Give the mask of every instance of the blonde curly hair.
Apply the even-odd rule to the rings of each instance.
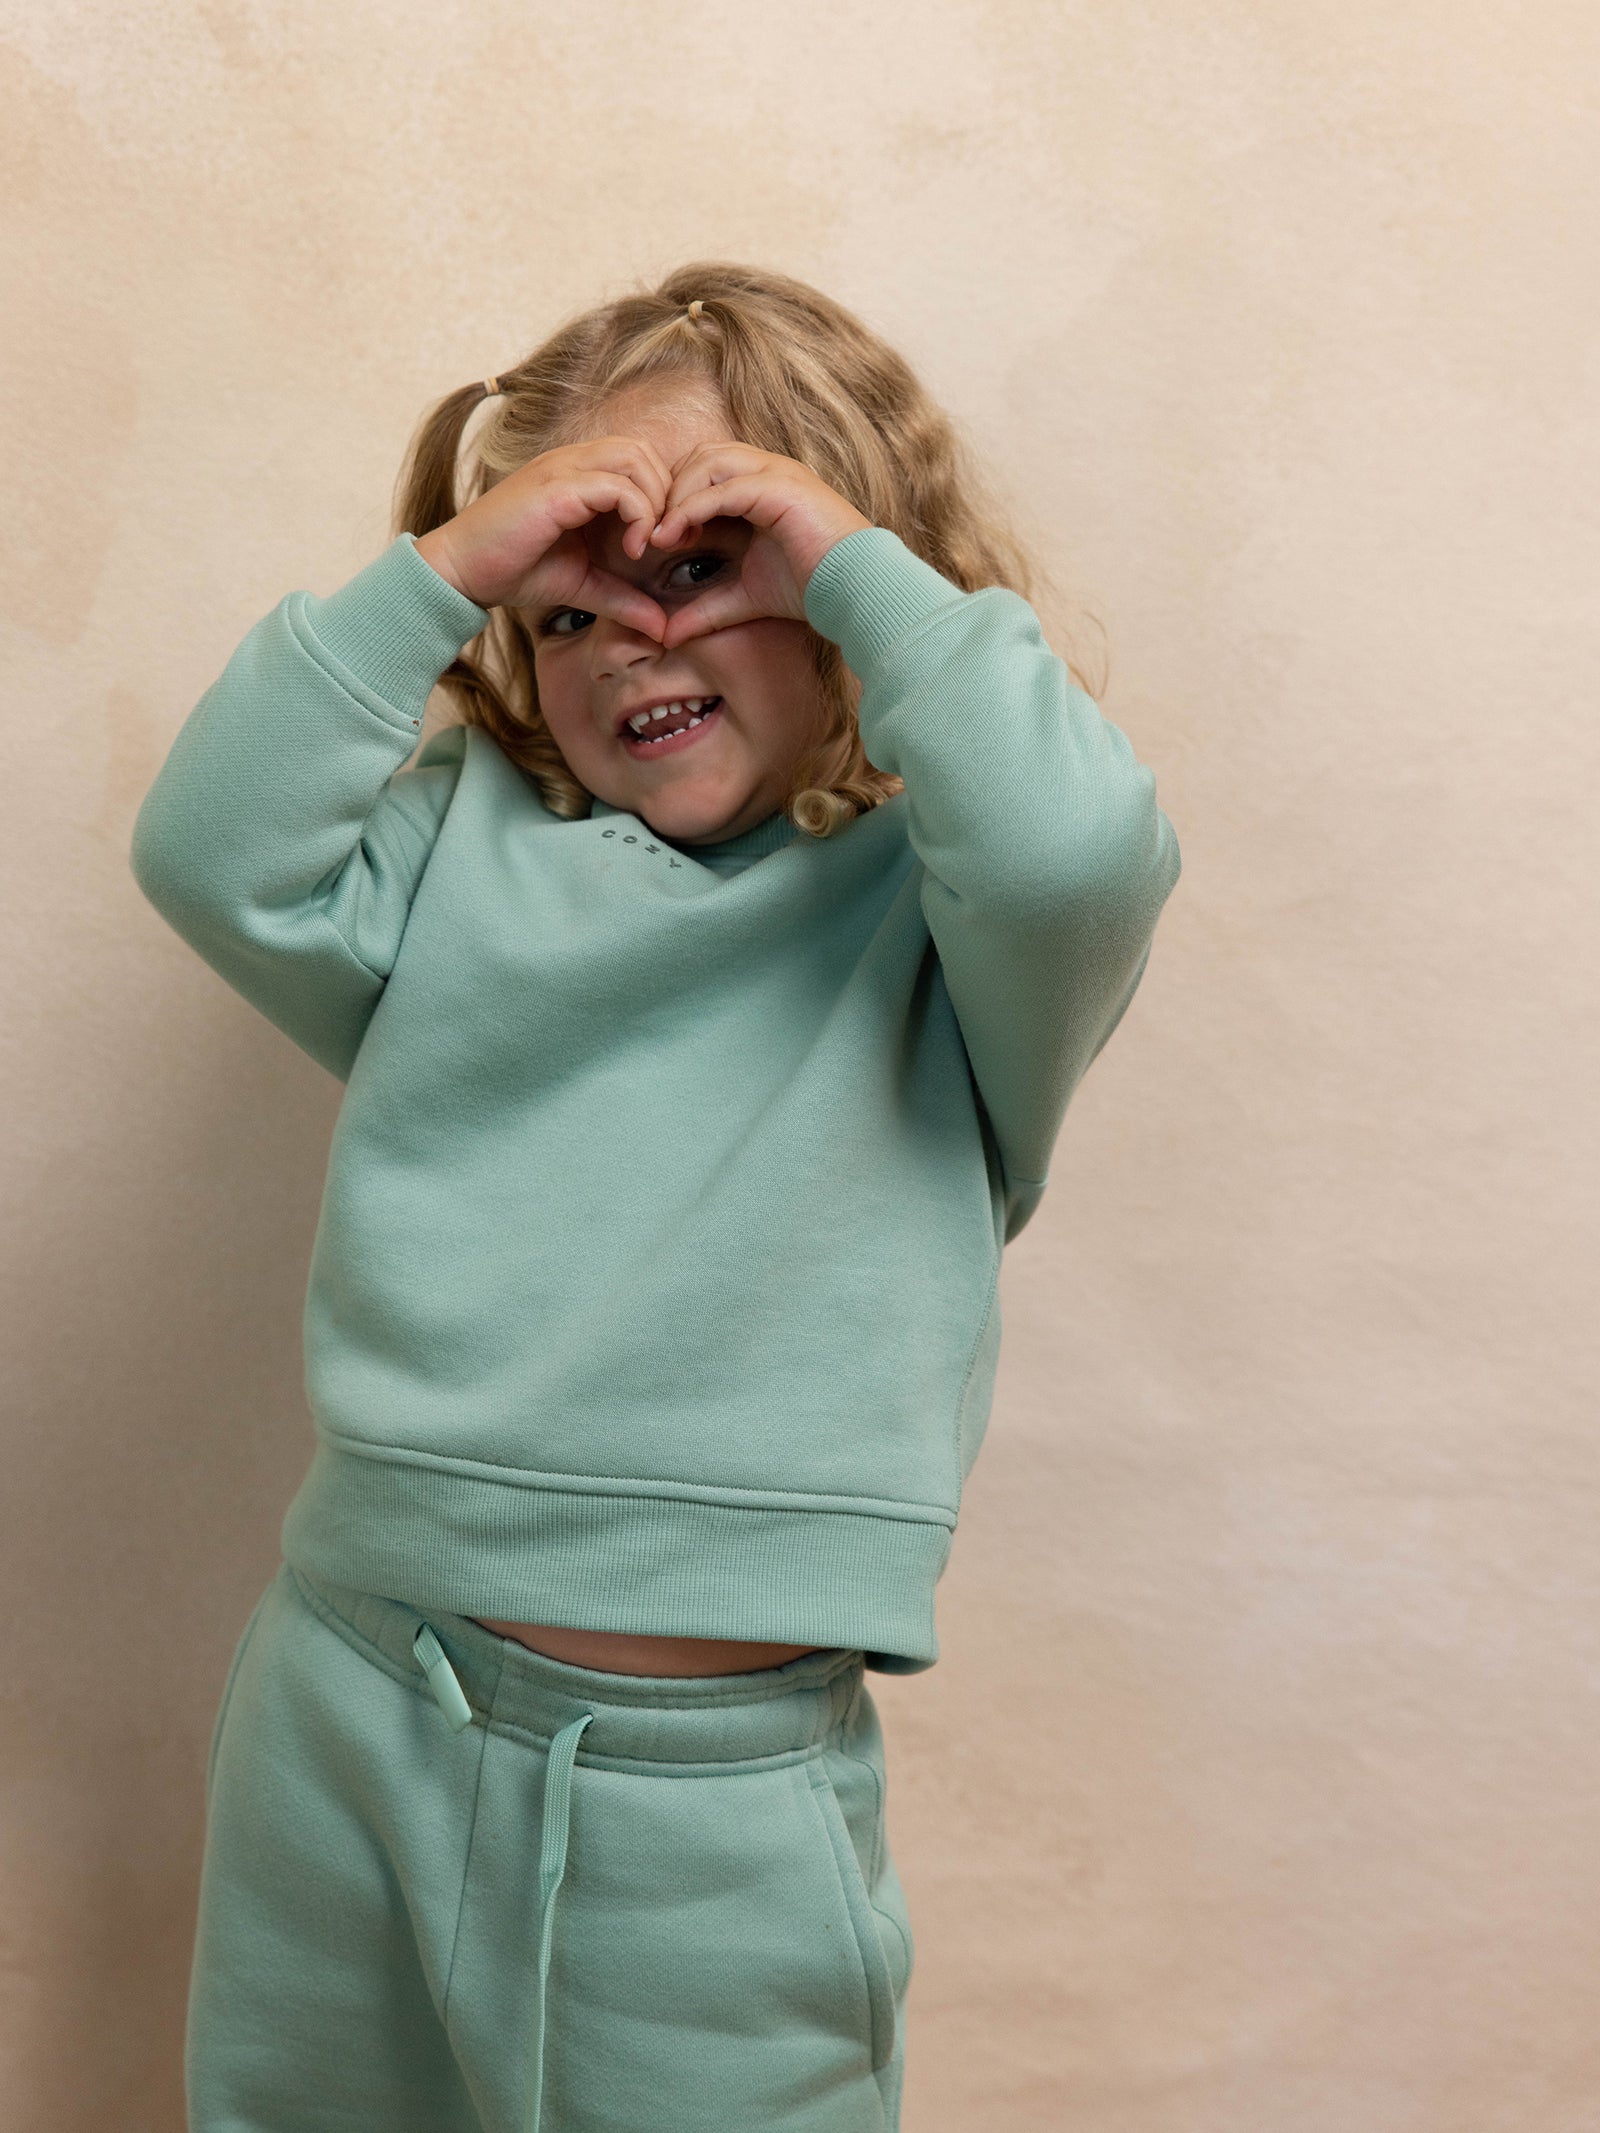
[[[530,459],[588,433],[601,409],[621,391],[669,376],[716,389],[740,440],[799,461],[964,591],[1000,584],[1031,600],[1043,573],[1016,536],[958,427],[933,401],[905,359],[843,306],[804,282],[770,270],[706,259],[679,266],[656,284],[582,311],[562,324],[521,361],[497,374],[498,398],[463,455],[463,432],[491,392],[484,379],[451,391],[427,411],[410,441],[395,491],[393,533],[427,534]],[[531,778],[548,810],[566,820],[586,817],[594,797],[568,767],[539,710],[532,633],[515,609],[495,607],[485,628],[439,678],[442,689]],[[799,765],[783,810],[798,830],[824,838],[901,789],[902,781],[870,765],[856,723],[861,688],[834,644],[813,630],[810,645],[827,717],[823,737]]]

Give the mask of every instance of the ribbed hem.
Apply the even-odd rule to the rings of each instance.
[[[419,718],[437,678],[489,621],[489,612],[458,591],[417,552],[412,534],[402,533],[374,560],[330,596],[304,596],[303,616],[319,642],[376,694],[411,717]]]
[[[819,633],[838,644],[850,669],[864,680],[872,664],[909,631],[944,608],[959,605],[970,597],[907,547],[891,529],[870,526],[851,533],[829,550],[808,581],[803,603],[808,621]]]
[[[334,1584],[467,1616],[640,1634],[763,1641],[861,1649],[876,1671],[918,1672],[938,1659],[933,1596],[952,1544],[950,1527],[927,1520],[830,1511],[736,1506],[678,1497],[632,1496],[503,1483],[427,1465],[353,1453],[320,1438],[307,1474],[282,1523],[282,1552],[292,1566]]]

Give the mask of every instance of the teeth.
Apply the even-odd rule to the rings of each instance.
[[[625,722],[636,735],[643,734],[652,723],[663,720],[671,713],[682,710],[687,710],[698,713],[702,707],[715,701],[713,697],[704,697],[683,699],[638,713]],[[698,716],[691,723],[700,723]]]

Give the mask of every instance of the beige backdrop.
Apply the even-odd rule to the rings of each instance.
[[[940,1596],[943,1661],[922,1678],[873,1683],[888,1729],[891,1831],[917,1929],[905,2119],[920,2133],[1587,2133],[1600,2123],[1600,1445],[1594,1399],[1596,254],[1600,32],[1593,6],[1327,0],[723,4],[723,0],[345,0],[12,0],[0,46],[6,312],[0,577],[7,701],[3,1734],[3,2124],[24,2133],[174,2133],[205,1748],[225,1669],[310,1451],[299,1347],[302,1292],[338,1086],[212,976],[141,900],[126,863],[133,814],[182,720],[250,624],[293,588],[329,592],[379,551],[403,440],[432,395],[514,359],[565,312],[698,254],[764,260],[826,286],[901,345],[971,432],[1071,600],[1104,624],[1102,705],[1153,767],[1186,860],[1139,999],[1072,1106],[1043,1211],[1007,1256],[997,1405]]]

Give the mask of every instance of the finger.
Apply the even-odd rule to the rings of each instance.
[[[772,456],[738,442],[718,442],[697,447],[676,470],[663,506],[662,519],[674,518],[689,497],[706,490],[728,488],[742,475],[749,479],[756,479]]]
[[[625,506],[619,501],[611,505],[626,521],[623,544],[625,552],[637,560],[647,549],[651,530],[658,521],[670,488],[671,476],[656,450],[645,440],[625,435],[597,439],[586,449],[594,454],[597,470],[624,478],[648,508]]]
[[[649,636],[658,643],[663,642],[668,618],[658,603],[627,582],[596,566],[587,574],[575,598],[567,604],[581,611],[606,616]]]
[[[606,469],[582,487],[581,496],[588,509],[588,518],[593,521],[614,511],[625,523],[623,542],[624,552],[636,559],[646,551],[652,530],[659,518],[660,502],[629,475]]]
[[[637,561],[648,549],[651,533],[665,507],[671,484],[671,473],[659,455],[645,439],[628,440],[636,448],[630,464],[637,485],[649,501],[650,508],[647,520],[629,526],[624,535],[624,551]]]
[[[624,520],[623,547],[632,558],[642,556],[666,499],[670,477],[655,452],[637,437],[597,437],[593,445],[580,448],[583,461],[565,471],[565,491],[578,505],[578,517],[557,508],[561,524],[572,532],[592,518],[601,518],[614,511]]]
[[[701,445],[688,454],[672,471],[667,504],[668,508],[706,484],[724,481],[737,475],[756,473],[772,456],[740,442],[720,441]]]
[[[636,561],[643,556],[648,547],[652,531],[659,518],[658,506],[646,499],[638,509],[625,509],[622,514],[628,522],[625,526],[622,545],[625,554]]]
[[[646,438],[620,434],[599,439],[579,449],[593,456],[593,463],[627,473],[652,499],[659,507],[664,503],[672,481],[672,470]]]
[[[761,475],[733,476],[707,485],[668,505],[651,539],[661,547],[678,545],[709,519],[720,517],[746,518],[758,526],[769,524],[778,516],[782,506],[778,499],[770,498]]]
[[[578,469],[553,486],[543,504],[563,532],[578,533],[590,522],[614,511],[632,523],[649,515],[652,525],[658,508],[651,496],[624,472],[600,466],[593,469]]]
[[[673,613],[660,640],[664,649],[673,649],[695,637],[758,618],[761,612],[738,585],[710,588],[692,602]]]
[[[668,468],[670,484],[682,488],[696,486],[710,472],[720,477],[737,471],[750,471],[772,455],[738,439],[726,438],[711,440],[694,447]]]

